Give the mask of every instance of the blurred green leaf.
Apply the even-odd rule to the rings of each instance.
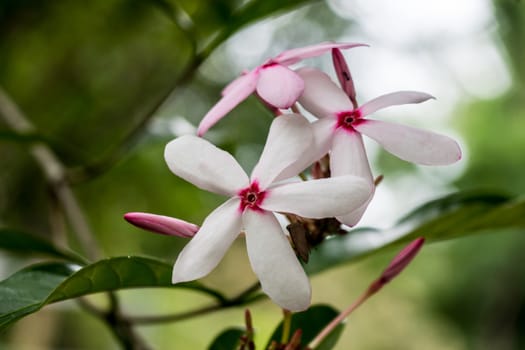
[[[333,319],[339,315],[339,311],[327,305],[320,304],[311,306],[309,309],[303,312],[293,314],[290,332],[291,336],[298,329],[302,330],[301,344],[306,345],[315,338],[315,336],[327,326]],[[315,350],[328,350],[334,347],[345,325],[339,324],[325,339]],[[268,348],[272,341],[280,342],[282,334],[283,321],[281,322],[272,335],[265,348]]]
[[[31,255],[35,254],[48,256],[63,259],[81,264],[85,263],[84,259],[72,252],[55,246],[49,241],[43,238],[24,232],[8,229],[0,229],[0,249],[2,249],[12,253],[27,255]]]
[[[78,265],[62,263],[49,263],[34,265],[19,271],[0,283],[0,330],[4,329],[15,321],[38,310],[48,304],[98,292],[111,291],[128,288],[147,287],[165,287],[190,289],[207,294],[221,301],[225,300],[223,295],[196,282],[181,283],[174,286],[171,282],[172,265],[148,258],[138,257],[117,257],[99,261],[82,269]]]
[[[245,24],[268,16],[276,13],[277,12],[286,11],[310,3],[317,2],[320,0],[291,0],[286,2],[275,0],[267,0],[265,1],[250,1],[242,8],[234,18],[234,27],[238,28]]]
[[[215,338],[210,346],[209,346],[208,350],[235,350],[239,348],[239,344],[241,336],[245,335],[245,330],[240,328],[228,328],[222,332]]]
[[[396,244],[406,242],[422,236],[429,242],[445,240],[463,237],[468,235],[506,230],[525,230],[525,199],[514,199],[501,194],[477,191],[466,191],[456,193],[425,204],[404,217],[393,228],[382,230],[371,228],[362,228],[350,231],[347,235],[336,236],[328,240],[318,247],[311,255],[309,263],[304,267],[309,274],[318,273],[334,266],[360,258]]]

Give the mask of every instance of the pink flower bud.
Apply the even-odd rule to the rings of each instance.
[[[199,229],[197,225],[178,219],[166,216],[137,212],[133,212],[124,214],[124,219],[130,223],[140,228],[156,233],[187,238],[193,237]]]
[[[395,258],[391,262],[388,267],[384,270],[379,279],[378,279],[370,286],[369,290],[371,293],[375,292],[381,288],[395,277],[407,267],[417,254],[421,248],[425,240],[423,237],[421,237],[413,241],[397,254]]]

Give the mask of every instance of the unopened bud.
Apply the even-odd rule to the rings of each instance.
[[[397,254],[395,258],[391,261],[389,265],[383,272],[378,280],[377,280],[370,286],[369,291],[373,293],[381,288],[395,277],[402,271],[407,267],[417,254],[421,248],[424,243],[425,239],[421,237],[413,241]]]
[[[335,70],[339,81],[342,88],[350,99],[355,110],[358,106],[356,99],[356,93],[355,88],[351,74],[346,62],[342,53],[339,49],[334,48],[332,51],[332,57]]]
[[[192,238],[199,229],[199,226],[193,224],[182,220],[166,216],[137,212],[133,212],[124,214],[124,219],[135,226],[156,233],[187,238]]]

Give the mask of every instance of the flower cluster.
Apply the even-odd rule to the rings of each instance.
[[[274,214],[285,214],[289,217],[317,220],[336,217],[337,223],[352,226],[357,224],[372,199],[375,188],[373,177],[363,143],[362,134],[374,139],[388,151],[404,160],[424,165],[441,165],[453,163],[462,157],[457,142],[445,136],[393,123],[367,118],[377,110],[395,105],[425,102],[433,97],[425,93],[412,91],[400,91],[381,96],[359,106],[350,72],[340,50],[367,45],[352,43],[332,43],[328,42],[287,51],[246,72],[226,87],[220,100],[205,116],[200,124],[196,135],[181,136],[167,144],[164,155],[166,163],[173,173],[202,189],[226,196],[228,199],[208,216],[200,227],[178,219],[143,213],[127,213],[125,219],[138,226],[159,233],[192,238],[179,255],[173,269],[173,283],[195,280],[208,274],[215,268],[235,239],[244,232],[251,267],[259,278],[263,290],[271,299],[285,309],[292,311],[302,311],[310,305],[310,286],[306,275],[294,252],[293,244]],[[274,110],[278,111],[269,131],[265,146],[258,162],[249,176],[232,156],[201,137],[210,128],[253,92]],[[340,88],[322,71],[311,68],[292,70],[290,66],[304,59],[320,55],[331,51]],[[329,169],[321,174],[313,169],[311,178],[301,180],[296,176],[325,156],[329,159]],[[319,119],[311,123],[298,112],[297,103]],[[295,113],[287,111],[291,106]]]

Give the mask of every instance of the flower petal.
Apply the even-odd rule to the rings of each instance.
[[[365,116],[373,113],[378,110],[395,105],[411,104],[415,104],[420,103],[426,101],[430,99],[435,99],[433,96],[426,93],[414,91],[400,91],[396,92],[383,95],[371,100],[364,104],[359,108],[362,116]]]
[[[389,152],[404,160],[424,165],[445,165],[453,163],[457,161],[461,158],[461,151],[456,141],[449,137],[424,130],[388,122],[366,119],[353,127],[360,132],[374,139],[380,144]]]
[[[225,86],[221,92],[221,96],[224,96],[230,93],[235,87],[244,85],[249,83],[245,80],[248,79],[254,79],[251,75],[251,71],[245,70],[243,70],[240,76],[235,79]]]
[[[203,277],[213,270],[218,264],[232,243],[239,234],[242,226],[241,214],[239,210],[239,199],[235,198],[231,198],[216,209],[206,218],[202,226],[198,232],[184,248],[179,255],[174,265],[172,277],[172,283],[191,281]]]
[[[228,153],[218,148],[206,140],[192,135],[184,135],[168,143],[165,149],[164,155],[167,165],[173,173],[202,189],[220,194],[229,195],[234,195],[238,189],[245,187],[249,184],[247,175],[234,158]]]
[[[367,44],[357,43],[344,43],[326,42],[322,42],[317,44],[289,50],[284,51],[272,60],[283,65],[290,65],[298,62],[304,59],[321,55],[324,53],[329,51],[334,48],[345,49],[362,46],[368,46]]]
[[[254,92],[258,78],[258,70],[254,70],[236,79],[234,85],[227,86],[226,94],[213,106],[203,118],[200,123],[197,132],[200,137],[210,128],[241,102]]]
[[[187,238],[194,236],[199,229],[197,225],[178,219],[166,216],[147,213],[135,212],[125,213],[124,217],[128,222],[140,228],[153,232],[167,235],[176,236]]]
[[[373,191],[369,198],[363,205],[347,214],[341,215],[336,216],[336,219],[340,222],[350,227],[354,227],[361,219],[366,211],[367,208],[373,197],[374,192]]]
[[[343,215],[335,216],[339,221],[350,227],[355,226],[360,220],[364,214],[373,196],[375,188],[373,184],[373,178],[361,135],[357,132],[353,132],[348,130],[338,129],[334,137],[330,159],[331,176],[355,175],[361,177],[369,183],[372,189],[370,196],[365,203],[358,208],[350,212]]]
[[[304,82],[297,74],[297,73],[284,66],[277,64],[261,68],[259,79],[257,83],[256,90],[260,97],[271,105],[278,108],[285,109],[291,107],[297,100],[303,91],[304,89]]]
[[[273,301],[283,308],[294,312],[306,310],[310,306],[311,291],[308,279],[302,267],[298,261],[274,214],[267,212],[258,212],[247,210],[243,215],[243,223],[245,228],[247,249],[252,268],[260,280],[262,289]]]
[[[259,161],[254,168],[251,177],[252,182],[257,180],[261,189],[266,189],[280,173],[294,163],[302,154],[306,153],[312,143],[313,137],[311,127],[309,123],[303,116],[296,114],[286,114],[275,118],[271,125],[265,146]],[[291,176],[296,176],[301,169],[297,169],[297,172]]]
[[[361,177],[369,182],[373,182],[373,178],[361,135],[357,132],[342,129],[338,129],[334,135],[330,157],[330,167],[332,176],[353,175]]]
[[[372,189],[370,183],[359,177],[349,175],[344,176],[311,180],[297,183],[289,183],[270,188],[266,197],[259,207],[266,210],[280,212],[291,213],[310,218],[324,218],[342,215],[354,210],[362,205],[370,196]]]
[[[305,88],[303,93],[298,100],[301,105],[312,114],[320,118],[325,117],[335,117],[336,112],[349,111],[353,110],[353,106],[348,96],[332,81],[328,75],[314,68],[303,68],[297,71],[300,77],[304,79]]]
[[[323,118],[312,123],[311,126],[313,133],[313,140],[312,145],[307,151],[302,153],[293,164],[286,168],[274,181],[280,181],[297,175],[313,163],[323,157],[329,150],[331,146],[333,133],[335,126],[336,120],[331,118]]]

